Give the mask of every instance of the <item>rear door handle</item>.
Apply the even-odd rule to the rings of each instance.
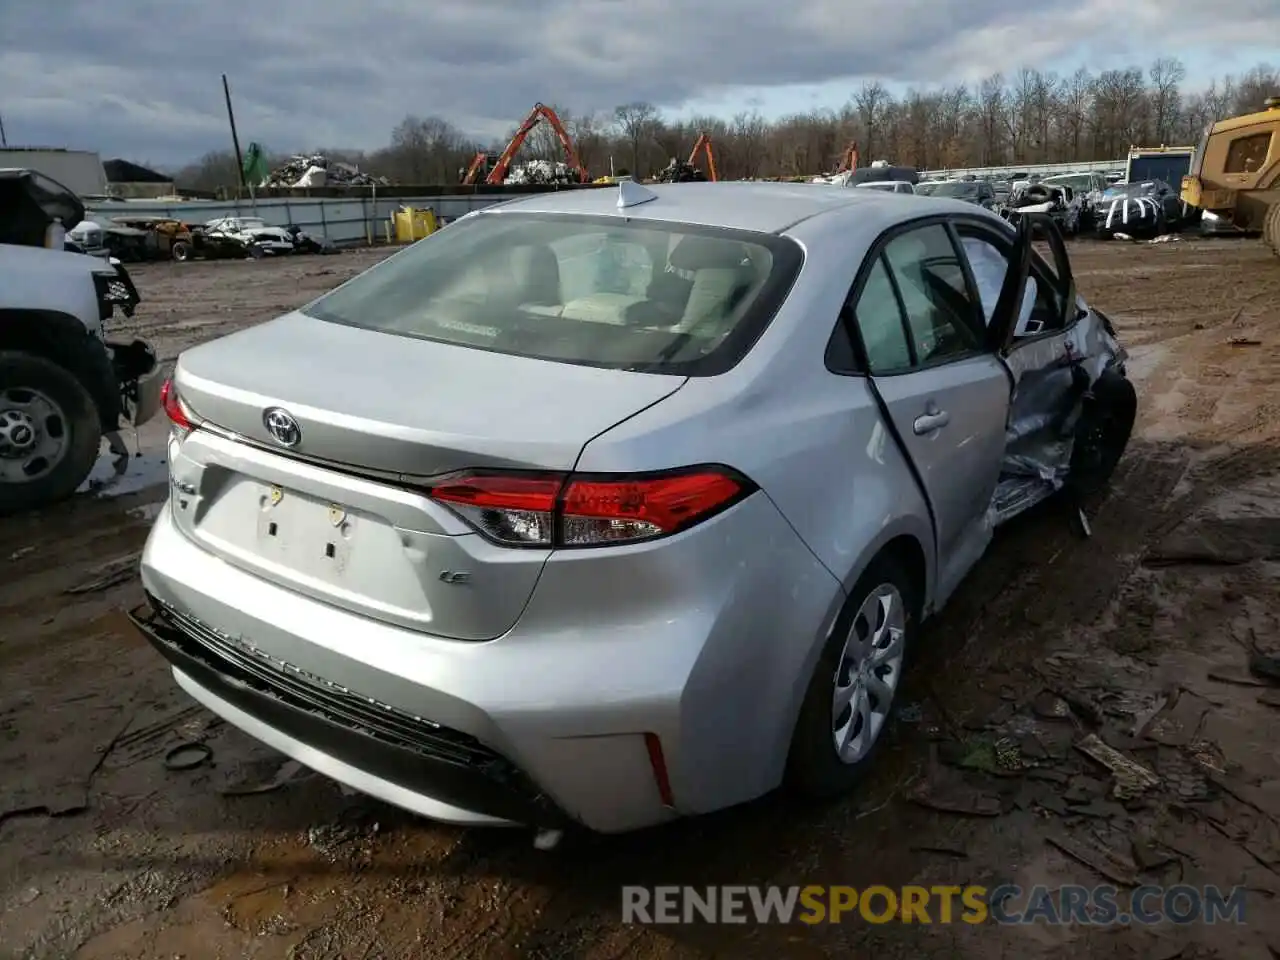
[[[913,428],[916,435],[923,435],[931,433],[947,425],[950,419],[949,413],[939,410],[934,410],[916,418],[913,424]]]

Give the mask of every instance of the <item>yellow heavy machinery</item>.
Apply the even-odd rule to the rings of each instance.
[[[1237,230],[1261,232],[1265,241],[1280,255],[1280,96],[1267,98],[1263,111],[1216,122],[1206,129],[1194,154],[1190,172],[1182,179],[1182,198],[1185,203],[1201,208],[1210,222],[1221,221]]]

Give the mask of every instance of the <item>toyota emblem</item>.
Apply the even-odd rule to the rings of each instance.
[[[265,410],[263,414],[263,423],[267,431],[275,441],[285,447],[293,448],[301,442],[301,429],[295,418],[282,408],[273,407]]]

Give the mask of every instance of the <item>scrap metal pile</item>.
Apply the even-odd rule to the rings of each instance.
[[[668,165],[658,173],[656,178],[659,183],[704,182],[708,179],[704,172],[689,162],[683,162],[673,157]]]
[[[389,186],[388,179],[363,173],[354,165],[338,161],[333,161],[322,155],[294,155],[290,160],[270,173],[260,186],[265,187],[277,187],[364,186]]]
[[[511,167],[505,183],[510,184],[570,184],[578,182],[578,177],[568,163],[543,160],[536,160],[520,165]]]

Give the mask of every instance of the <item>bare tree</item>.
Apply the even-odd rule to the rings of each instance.
[[[861,138],[861,149],[865,157],[870,159],[876,156],[876,151],[880,144],[880,135],[886,107],[893,100],[885,86],[879,80],[871,82],[865,82],[853,98],[857,109],[857,117],[860,129],[858,133]]]
[[[1004,130],[1003,121],[1006,108],[1006,94],[1003,75],[998,72],[981,81],[978,94],[978,119],[980,126],[980,145],[979,162],[985,165],[997,162],[1004,158],[1003,139]]]
[[[1150,101],[1155,138],[1161,144],[1167,144],[1171,139],[1181,107],[1181,95],[1179,86],[1186,76],[1186,68],[1179,59],[1162,57],[1155,60],[1149,71],[1151,84]]]
[[[1253,112],[1263,109],[1265,101],[1268,97],[1280,95],[1280,71],[1268,64],[1259,64],[1241,76],[1236,92],[1233,112],[1237,115]]]
[[[1081,67],[1061,84],[1059,97],[1062,107],[1062,121],[1065,145],[1069,147],[1071,157],[1078,158],[1082,156],[1082,142],[1094,93],[1094,80],[1087,70]]]
[[[651,139],[659,126],[660,117],[657,109],[652,103],[638,101],[616,107],[614,112],[616,124],[630,146],[631,166],[633,175],[641,176],[642,149]]]

